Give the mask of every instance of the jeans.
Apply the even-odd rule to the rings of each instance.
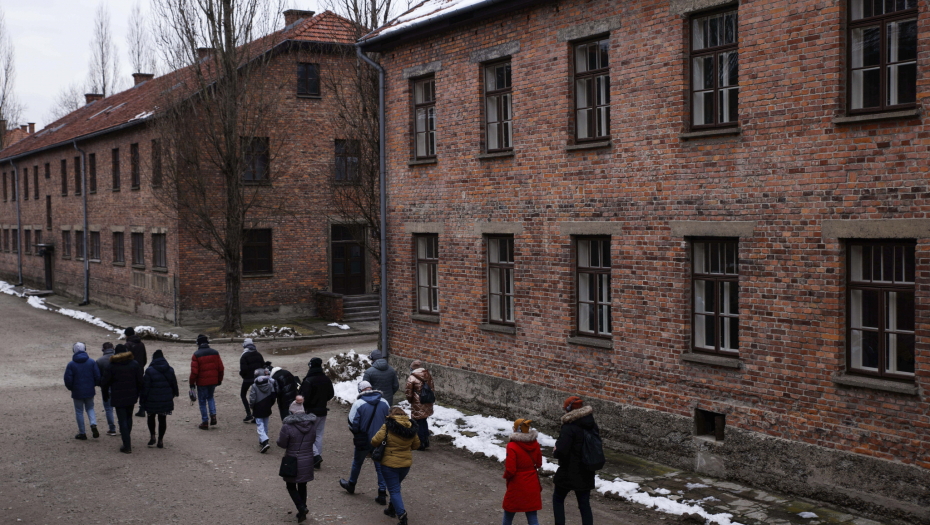
[[[165,434],[167,426],[166,415],[159,414],[157,415],[158,425],[158,442],[161,442]],[[156,426],[156,414],[148,414],[147,422],[149,431],[152,436],[155,436]]]
[[[253,383],[243,381],[240,392],[240,397],[245,409],[247,417],[251,415],[251,410],[248,398],[249,391]]]
[[[531,512],[525,512],[528,524],[529,525],[539,525],[537,515],[537,511],[533,511]],[[512,525],[516,513],[504,511],[503,525]]]
[[[322,456],[322,443],[326,420],[326,415],[318,418],[316,439],[313,446],[313,450],[314,456]]]
[[[372,452],[373,448],[369,446],[365,448],[355,448],[354,456],[350,476],[348,481],[353,484],[357,482],[365,460],[368,455]],[[381,463],[373,462],[376,472],[379,492],[382,492],[386,491],[386,484],[383,476]]]
[[[302,483],[286,483],[287,490],[298,511],[299,512],[307,508],[307,482]]]
[[[91,426],[96,426],[96,422],[94,404],[94,397],[82,399],[73,399],[76,420],[80,434],[85,434],[84,411],[86,411]]]
[[[202,418],[202,422],[206,423],[209,419],[209,416],[216,416],[216,410],[214,398],[215,385],[211,386],[198,386],[197,389],[198,402]],[[208,415],[207,407],[209,403],[209,413]]]
[[[116,431],[116,425],[114,417],[114,410],[109,401],[103,401],[103,405],[108,425],[108,429],[111,433]]]
[[[564,501],[566,497],[571,490],[556,486],[553,495],[553,507],[555,522],[556,525],[565,525],[565,520]],[[593,517],[590,502],[590,491],[575,491],[577,501],[582,520],[582,525],[593,525]]]
[[[255,418],[255,421],[259,438],[261,444],[269,439],[267,434],[269,421],[269,417],[265,417],[263,418]]]
[[[398,516],[402,516],[405,512],[405,510],[401,494],[401,483],[409,472],[410,467],[400,468],[394,468],[382,466],[382,474],[386,483],[388,491],[390,495],[390,502],[393,506],[395,511]]]
[[[123,446],[129,450],[131,447],[131,433],[133,422],[133,412],[134,404],[126,407],[114,407],[119,425]]]
[[[417,426],[417,435],[419,439],[421,444],[421,448],[425,448],[429,447],[429,435],[428,418],[421,419],[414,419],[413,421]]]

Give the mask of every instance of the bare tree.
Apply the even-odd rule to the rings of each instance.
[[[90,44],[92,54],[89,65],[87,87],[89,91],[106,97],[119,91],[122,84],[120,73],[120,67],[117,47],[113,38],[109,11],[105,3],[101,3],[98,7],[94,23],[93,37]]]
[[[51,123],[58,120],[83,106],[85,99],[81,84],[77,83],[73,83],[63,88],[58,94],[46,118],[47,122]]]
[[[278,99],[285,91],[283,85],[277,85],[269,68],[272,54],[263,52],[272,48],[281,35],[273,32],[281,6],[276,0],[153,0],[153,18],[156,22],[155,36],[158,49],[172,73],[173,88],[166,91],[153,127],[163,153],[160,169],[153,169],[152,185],[161,188],[154,193],[160,209],[199,245],[222,260],[225,276],[225,305],[222,332],[233,333],[241,332],[241,311],[242,249],[252,220],[268,221],[287,213],[289,197],[273,190],[275,180],[281,173],[268,168],[282,152],[286,137],[275,134],[275,121],[279,120]]]
[[[410,8],[413,0],[324,0],[320,3],[326,8],[354,22],[358,27],[373,29],[384,25],[398,15]],[[358,36],[364,36],[364,32]]]
[[[15,89],[16,72],[15,67],[15,53],[11,38],[6,25],[4,13],[0,9],[0,119],[7,122],[10,127],[19,122],[22,118],[23,107],[16,96]],[[8,129],[0,129],[0,148],[5,146],[5,135]]]
[[[145,73],[158,74],[156,55],[153,45],[151,30],[141,6],[141,2],[137,1],[134,5],[128,20],[127,43],[133,73]]]

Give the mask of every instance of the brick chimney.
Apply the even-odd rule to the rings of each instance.
[[[198,59],[201,61],[211,57],[214,51],[214,48],[197,48]]]
[[[35,123],[28,123],[29,133],[30,134],[34,134],[35,132]]]
[[[154,78],[154,74],[146,73],[133,73],[132,76],[134,80],[134,85],[138,85]]]
[[[291,9],[289,10],[285,10],[283,13],[285,20],[285,27],[289,26],[298,21],[306,18],[310,18],[314,15],[314,11],[310,11]]]
[[[86,105],[88,105],[96,101],[101,100],[105,97],[101,94],[98,94],[89,93],[85,94],[85,101]]]
[[[28,126],[24,124],[20,126],[21,131],[26,132],[28,132]]]

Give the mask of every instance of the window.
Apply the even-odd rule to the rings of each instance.
[[[849,108],[851,112],[871,112],[912,107],[916,104],[917,54],[918,29],[917,22],[917,0],[851,0],[848,43],[849,49],[849,67],[848,78]]]
[[[576,271],[577,275],[577,300],[578,310],[577,319],[579,335],[587,335],[599,337],[610,337],[612,333],[611,308],[611,258],[609,237],[592,237],[590,238],[579,238],[576,243],[577,259]]]
[[[87,156],[88,168],[88,188],[89,193],[96,193],[97,189],[96,157],[95,154],[92,153]]]
[[[61,168],[61,192],[62,196],[67,196],[68,192],[67,167],[67,161],[64,159],[62,159],[60,164]]]
[[[11,251],[14,253],[18,253],[19,249],[19,237],[17,229],[11,229]]]
[[[124,232],[113,232],[113,262],[125,264],[124,251]]]
[[[847,369],[852,372],[894,378],[913,379],[915,370],[915,243],[850,242],[848,246],[848,277]]]
[[[112,165],[111,169],[112,175],[112,189],[115,191],[119,191],[121,183],[120,176],[120,163],[119,150],[120,149],[116,148],[111,150],[111,159]]]
[[[435,135],[436,131],[435,96],[435,78],[430,78],[414,82],[415,157],[418,159],[435,157],[436,153]]]
[[[38,246],[42,244],[42,230],[35,230],[34,235],[35,255],[39,256],[41,251]]]
[[[608,138],[610,118],[609,111],[609,68],[608,55],[609,43],[607,37],[599,40],[587,42],[575,45],[575,71],[576,141],[587,141]]]
[[[505,237],[488,237],[487,242],[488,252],[488,301],[489,323],[514,325],[514,240],[512,236]]]
[[[243,176],[243,180],[247,183],[268,183],[269,161],[269,138],[254,137],[250,138],[243,137],[242,141],[245,169]]]
[[[9,251],[9,230],[4,228],[3,233],[3,251]]]
[[[415,236],[416,252],[417,282],[418,291],[417,296],[418,311],[431,314],[439,312],[438,299],[439,294],[438,283],[438,234],[427,234]]]
[[[138,143],[130,144],[130,157],[131,179],[131,189],[140,189],[140,160]]]
[[[242,262],[243,274],[268,274],[273,272],[272,259],[272,231],[269,229],[253,229],[244,231],[244,237],[242,257]]]
[[[319,64],[301,63],[298,66],[297,96],[320,96]]]
[[[89,259],[99,261],[100,259],[100,232],[90,232],[89,237]]]
[[[52,217],[51,196],[47,194],[46,199],[46,228],[51,230],[52,226]]]
[[[166,234],[152,234],[153,258],[153,267],[158,268],[167,268],[166,236]]]
[[[738,241],[714,240],[693,242],[692,282],[693,286],[693,351],[727,354],[733,355],[739,352],[739,275]]]
[[[74,157],[74,174],[75,190],[74,195],[82,195],[82,184],[81,161],[81,157]]]
[[[34,200],[39,200],[39,172],[37,164],[33,169],[33,179],[34,185],[33,183],[34,193]]]
[[[18,184],[16,171],[10,173],[11,198],[13,202],[17,202],[17,196],[18,190],[17,186]]]
[[[32,232],[29,230],[24,230],[24,253],[29,254],[32,250]]]
[[[691,39],[692,65],[691,89],[693,94],[692,101],[692,120],[694,128],[735,126],[738,122],[738,23],[737,10],[733,9],[709,15],[693,18]]]
[[[24,201],[29,201],[29,177],[28,168],[23,168],[23,189]]]
[[[62,257],[71,258],[71,231],[62,231]]]
[[[75,257],[79,259],[83,259],[85,255],[85,236],[83,231],[74,231],[75,249]]]
[[[162,181],[162,160],[160,142],[157,140],[152,140],[151,146],[152,178],[152,185],[155,189],[161,187]]]
[[[50,180],[50,163],[46,163],[44,167],[45,167],[44,171],[45,177],[46,180]]]
[[[8,199],[7,184],[7,176],[6,172],[2,172],[3,192],[3,200],[5,203]]]
[[[144,233],[131,233],[132,253],[132,264],[135,266],[139,266],[144,267],[145,263],[144,252]]]
[[[492,152],[512,149],[512,96],[511,63],[507,62],[486,66],[484,71],[487,151]]]
[[[335,182],[357,182],[358,178],[358,173],[360,150],[360,145],[358,140],[335,140]]]

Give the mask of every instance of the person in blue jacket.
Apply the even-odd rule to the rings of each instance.
[[[383,397],[382,392],[372,389],[371,383],[363,380],[358,385],[359,396],[356,402],[351,407],[348,418],[349,428],[353,435],[355,450],[349,480],[340,479],[340,486],[350,494],[354,494],[356,486],[364,461],[372,452],[371,440],[382,427],[391,408]],[[378,495],[375,501],[381,505],[387,505],[387,486],[382,473],[382,467],[380,463],[374,462],[378,484]]]
[[[73,345],[73,353],[72,360],[68,363],[64,376],[64,382],[67,389],[71,392],[75,410],[75,414],[79,432],[74,439],[83,440],[87,439],[85,428],[84,415],[85,410],[88,416],[93,437],[98,439],[99,435],[96,423],[94,404],[95,390],[101,379],[101,374],[97,363],[88,357],[84,343],[78,342]]]

